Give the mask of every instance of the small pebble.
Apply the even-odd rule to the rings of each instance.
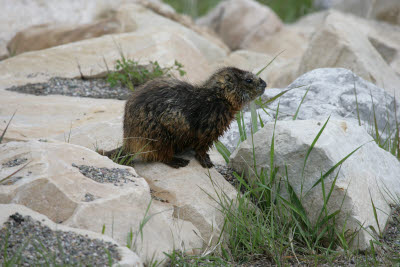
[[[98,197],[95,196],[89,193],[86,193],[84,197],[84,200],[82,201],[89,202],[94,201],[94,200],[98,198]]]

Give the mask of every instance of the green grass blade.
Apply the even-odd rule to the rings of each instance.
[[[226,162],[228,164],[230,160],[231,152],[227,149],[225,145],[219,141],[216,141],[214,144],[218,152],[219,152]]]
[[[339,169],[331,185],[330,190],[326,198],[325,198],[325,194],[324,196],[324,206],[320,213],[320,214],[317,221],[321,221],[322,216],[325,211],[325,215],[327,215],[327,203],[328,203],[333,192],[334,188],[336,184],[337,179],[339,175],[341,167],[339,167]],[[324,179],[321,179],[321,182],[323,190],[323,193],[324,195],[325,193]],[[342,203],[343,205],[343,202]]]
[[[244,112],[240,111],[236,114],[236,120],[238,127],[239,131],[240,141],[241,142],[245,141],[247,139],[246,136],[245,127],[243,117],[243,113]]]
[[[356,88],[355,75],[353,75],[354,92],[355,96],[356,106],[357,116],[359,124],[360,127],[361,125],[361,121],[360,117],[359,108],[357,94]]]
[[[256,110],[256,106],[254,102],[254,101],[250,103],[251,120],[252,124],[252,132],[255,133],[258,131],[258,119]]]
[[[297,109],[293,118],[293,120],[296,120],[302,104],[303,103],[305,98],[307,95],[310,88],[309,86],[305,93],[301,100],[301,101]]]
[[[261,128],[264,128],[264,123],[259,113],[258,115]]]
[[[321,181],[321,180],[326,178],[327,177],[339,166],[345,161],[353,154],[357,151],[363,146],[366,144],[363,144],[354,150],[346,156],[336,164],[323,175],[311,188],[311,189],[318,185]]]
[[[373,210],[375,221],[378,227],[379,233],[379,237],[382,237],[382,232],[380,227],[378,218],[376,208],[374,204],[374,202],[372,198],[371,192],[369,192],[370,196],[370,198]]]
[[[17,170],[6,177],[0,180],[0,185],[4,182],[6,181],[19,172],[23,169],[29,164],[32,162],[30,161],[18,169]]]
[[[278,104],[275,119],[274,125],[273,134],[271,142],[270,153],[270,181],[275,176],[273,171],[274,169],[274,149],[275,131],[277,119],[278,118],[280,102],[278,102]]]
[[[271,63],[272,65],[272,63],[278,56],[282,54],[285,50],[283,50],[277,54],[270,62],[259,71],[256,73],[256,76],[259,76]]]
[[[310,147],[307,152],[305,157],[303,166],[302,171],[301,178],[302,176],[301,187],[301,197],[303,194],[303,183],[305,167],[309,156],[314,147],[316,143],[320,137],[326,126],[330,118],[330,115],[320,130],[317,135],[314,139]]]
[[[372,94],[371,92],[372,109],[373,114],[373,118],[375,134],[376,142],[377,142],[380,147],[381,145],[380,146],[381,141],[380,143],[380,138],[379,129],[376,117],[375,107]]]
[[[14,111],[14,112],[11,118],[6,126],[6,127],[3,131],[2,135],[0,137],[0,143],[2,143],[2,141],[7,131],[9,126],[17,111]]]
[[[286,93],[292,90],[293,89],[288,89],[286,90],[285,90],[279,93],[271,98],[269,98],[266,102],[262,103],[258,103],[257,101],[258,105],[262,104],[263,105],[267,105],[273,102]]]
[[[240,176],[235,172],[233,172],[234,177],[239,181],[241,185],[243,185],[247,190],[251,192],[252,190],[252,189],[248,184],[243,178],[243,176],[244,175]]]
[[[311,225],[308,219],[307,214],[303,205],[290,183],[288,179],[287,180],[287,187],[291,204],[292,204],[291,207],[295,207],[296,212],[302,219],[303,223],[307,226]]]

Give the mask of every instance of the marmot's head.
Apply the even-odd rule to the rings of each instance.
[[[211,77],[206,84],[207,87],[217,87],[216,89],[236,108],[240,108],[244,105],[255,99],[263,94],[265,89],[267,85],[265,81],[258,77],[254,74],[250,72],[246,71],[233,67],[227,67],[221,69],[215,73]]]

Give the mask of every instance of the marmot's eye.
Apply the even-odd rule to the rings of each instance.
[[[251,83],[254,81],[251,79],[246,79],[245,81],[250,84]]]

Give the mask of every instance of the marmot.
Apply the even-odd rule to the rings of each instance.
[[[174,156],[178,153],[190,149],[195,150],[195,157],[204,168],[214,167],[207,153],[209,149],[228,128],[236,113],[246,104],[263,94],[267,84],[263,80],[252,73],[232,67],[226,67],[217,71],[205,82],[199,86],[192,85],[186,82],[170,78],[162,78],[149,81],[135,90],[126,104],[123,124],[124,140],[123,149],[126,154],[139,152],[139,157],[145,161],[160,161],[172,167],[177,168],[186,166],[190,161]]]

